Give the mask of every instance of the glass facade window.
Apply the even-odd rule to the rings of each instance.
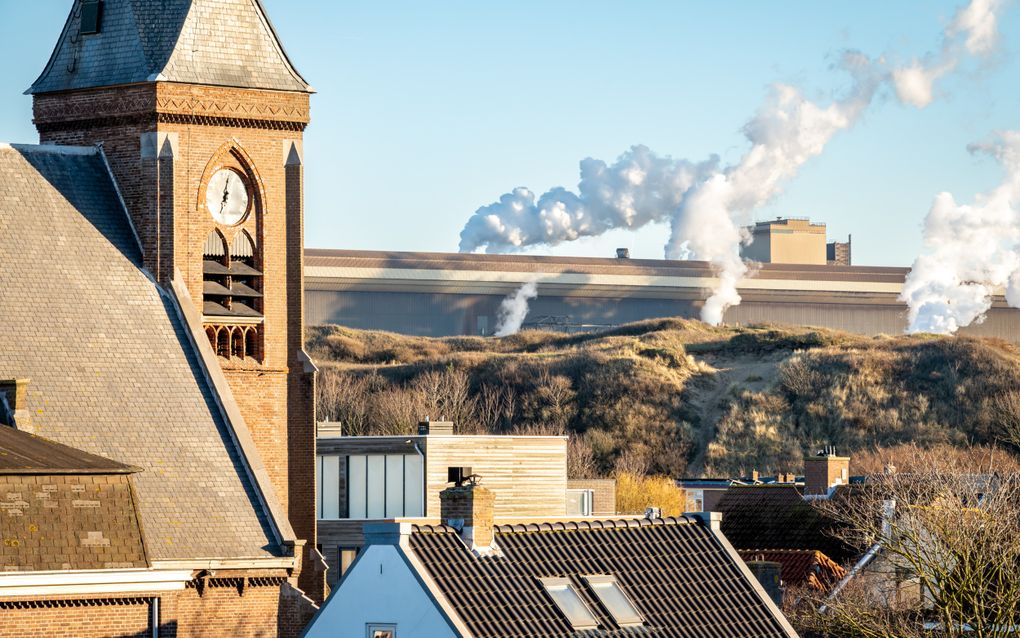
[[[317,516],[319,520],[332,520],[344,518],[359,519],[375,519],[424,516],[424,468],[422,457],[417,454],[391,454],[387,455],[319,455],[316,466]]]
[[[568,620],[575,631],[598,628],[598,622],[593,614],[584,602],[571,582],[565,578],[543,578],[541,581],[552,600]]]
[[[644,619],[622,589],[614,576],[605,575],[589,576],[585,578],[588,585],[620,626],[633,626],[643,624]]]

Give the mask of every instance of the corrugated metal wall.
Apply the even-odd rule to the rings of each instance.
[[[306,318],[309,325],[336,324],[355,328],[382,330],[421,336],[446,336],[472,334],[491,334],[495,327],[497,312],[503,296],[491,295],[403,292],[307,290],[306,295]],[[769,294],[758,292],[755,297],[729,310],[724,318],[728,324],[772,323],[825,327],[864,334],[901,334],[906,326],[906,307],[898,304],[882,303],[852,303],[844,299],[827,301],[824,295],[815,295],[816,301],[792,301],[787,298],[771,300]],[[576,327],[614,325],[651,318],[672,316],[697,317],[701,302],[687,299],[651,299],[636,297],[590,297],[542,295],[531,302],[527,322],[533,322],[542,317],[561,320]],[[993,336],[1020,343],[1020,310],[998,307],[991,310],[985,322],[966,329],[963,333],[985,336]]]

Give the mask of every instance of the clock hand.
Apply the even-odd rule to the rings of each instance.
[[[223,197],[221,203],[219,211],[219,215],[222,216],[223,212],[228,200],[229,196],[229,189],[230,177],[228,176],[227,180],[224,187]]]

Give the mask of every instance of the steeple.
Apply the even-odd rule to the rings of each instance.
[[[27,92],[33,94],[161,81],[226,87],[303,92],[313,92],[290,62],[259,0],[74,0],[72,8],[56,46],[44,71]]]

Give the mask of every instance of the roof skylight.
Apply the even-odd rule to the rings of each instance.
[[[586,576],[585,579],[592,590],[620,626],[629,626],[640,625],[644,623],[643,617],[624,592],[614,576],[608,575]]]
[[[541,582],[559,609],[564,614],[574,630],[581,630],[598,628],[598,621],[584,602],[571,582],[565,578],[542,578]]]

